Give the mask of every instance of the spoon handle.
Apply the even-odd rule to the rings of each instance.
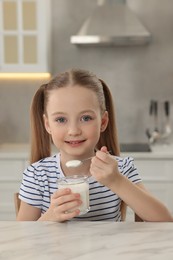
[[[86,158],[80,161],[82,161],[82,162],[93,158],[94,157],[95,157],[95,155],[93,156],[88,158]],[[108,151],[106,153],[108,154],[112,151]],[[97,149],[96,153],[98,151]]]

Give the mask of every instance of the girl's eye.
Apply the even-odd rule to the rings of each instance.
[[[88,121],[92,120],[92,117],[88,115],[84,115],[83,117],[82,115],[81,121],[87,122]]]
[[[67,120],[63,117],[58,117],[60,118],[56,118],[55,121],[59,123],[65,123]]]

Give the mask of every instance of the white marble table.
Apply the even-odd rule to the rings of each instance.
[[[0,221],[0,260],[33,260],[37,259],[48,260],[110,260],[114,259],[123,260],[146,260],[150,259],[155,260],[173,260],[173,223],[140,223],[126,222],[122,223],[108,222],[68,222],[64,223],[46,222],[30,222]]]

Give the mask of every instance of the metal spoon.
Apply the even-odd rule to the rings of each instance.
[[[94,157],[94,156],[81,160],[71,160],[66,162],[66,166],[69,167],[73,167],[74,168],[79,166],[83,164],[83,162],[90,159]]]
[[[72,167],[74,168],[79,166],[83,164],[83,162],[84,162],[94,157],[95,155],[94,156],[81,160],[72,160],[68,161],[65,163],[67,167],[71,168],[69,167],[73,168]],[[108,154],[110,151],[107,151]]]

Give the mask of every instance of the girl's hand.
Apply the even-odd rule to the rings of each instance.
[[[60,189],[55,192],[51,197],[51,203],[49,209],[45,214],[48,216],[51,221],[55,221],[62,222],[69,220],[78,215],[79,215],[80,211],[80,210],[76,208],[80,206],[82,202],[80,199],[80,194],[76,193],[72,193],[72,192],[70,189],[66,188],[64,189]]]
[[[100,150],[96,152],[96,156],[92,158],[90,168],[90,172],[91,174],[97,181],[106,186],[109,188],[111,187],[111,184],[116,182],[116,179],[118,175],[118,166],[116,160],[112,158],[110,154],[108,152],[106,147],[104,145]]]

